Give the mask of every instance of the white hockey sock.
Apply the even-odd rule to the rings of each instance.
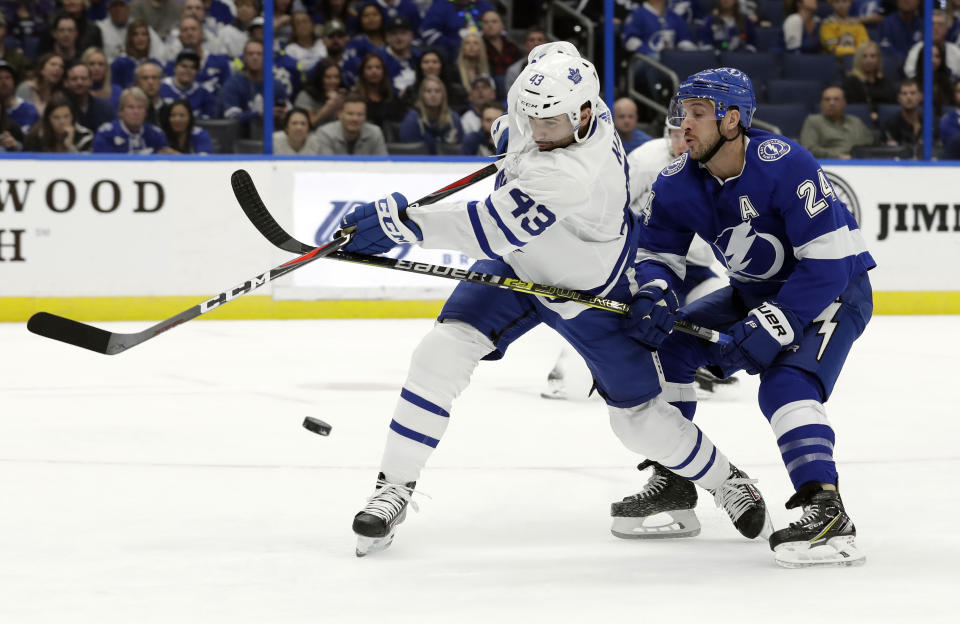
[[[644,404],[630,408],[609,407],[611,427],[626,447],[662,464],[676,474],[693,482],[706,489],[715,489],[729,476],[730,464],[726,457],[695,424],[684,418],[678,409],[666,402],[659,396]]]
[[[381,464],[381,470],[389,482],[404,483],[418,480],[420,472],[445,432],[453,400],[465,389],[479,360],[494,349],[492,342],[470,325],[455,320],[437,324],[424,338],[413,354],[410,368],[394,412]]]

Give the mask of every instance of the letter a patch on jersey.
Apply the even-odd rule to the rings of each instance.
[[[746,194],[739,197],[739,202],[742,220],[747,221],[752,218],[758,218],[759,214],[755,207],[751,203],[749,198]]]

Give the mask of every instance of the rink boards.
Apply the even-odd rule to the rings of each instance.
[[[37,310],[48,310],[86,320],[142,320],[163,318],[209,295],[226,290],[293,257],[273,247],[254,230],[236,204],[230,185],[230,174],[239,167],[249,171],[271,213],[300,240],[313,244],[329,240],[341,215],[356,203],[401,190],[411,201],[484,166],[482,159],[246,160],[223,158],[208,160],[52,160],[4,159],[0,187],[0,321],[21,321]],[[960,275],[952,268],[960,257],[960,166],[849,164],[831,162],[824,166],[837,192],[858,218],[868,247],[880,266],[872,272],[878,314],[960,314]],[[434,315],[456,282],[430,277],[321,260],[210,315],[216,318],[319,318],[420,317]],[[395,257],[465,268],[472,260],[458,252],[403,248],[392,253]],[[483,198],[493,187],[488,178],[452,198]]]

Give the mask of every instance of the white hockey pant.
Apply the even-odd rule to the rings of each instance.
[[[627,448],[663,465],[676,474],[693,482],[706,489],[716,489],[729,476],[730,466],[728,460],[696,425],[684,418],[678,409],[658,396],[638,406],[627,408],[609,407],[610,421],[613,431]]]
[[[409,371],[394,412],[381,464],[381,470],[390,482],[405,483],[418,480],[421,471],[446,429],[453,400],[465,389],[478,362],[495,348],[492,342],[471,325],[457,321],[447,321],[436,325],[423,339],[412,355]]]

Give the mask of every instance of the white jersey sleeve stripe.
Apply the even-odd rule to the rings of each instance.
[[[794,248],[794,256],[798,259],[837,260],[858,255],[867,251],[865,242],[859,229],[851,231],[847,225],[839,229],[822,235],[800,246]]]
[[[518,239],[509,228],[505,224],[488,196],[485,201],[486,208],[509,243],[517,247],[523,247],[526,243]]]
[[[478,201],[472,201],[467,204],[467,211],[473,231],[480,248],[487,257],[491,259],[499,260],[502,258],[494,252],[490,246],[489,242],[483,229],[477,209]]]

